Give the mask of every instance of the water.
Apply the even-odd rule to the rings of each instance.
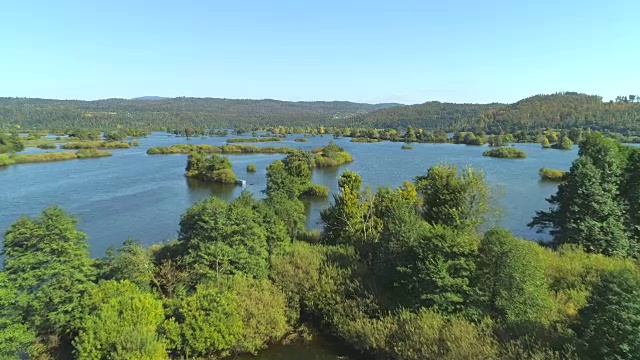
[[[240,186],[224,186],[207,184],[184,177],[186,155],[146,155],[146,148],[182,143],[221,145],[227,139],[216,137],[187,139],[154,132],[149,138],[140,139],[141,146],[129,149],[111,150],[113,157],[47,163],[14,165],[0,169],[0,232],[4,233],[7,227],[21,215],[36,215],[51,204],[59,204],[79,219],[79,228],[89,235],[91,256],[102,256],[110,245],[118,246],[130,236],[147,244],[156,243],[176,236],[181,214],[196,201],[212,195],[229,200],[239,195],[242,190]],[[528,154],[527,159],[500,159],[484,157],[480,154],[488,148],[450,144],[413,144],[413,150],[401,150],[402,143],[351,143],[348,138],[335,140],[354,156],[355,161],[337,169],[314,169],[313,181],[328,186],[333,192],[337,192],[337,176],[347,168],[360,173],[365,185],[373,187],[384,186],[399,187],[403,181],[425,173],[430,166],[443,162],[460,166],[470,165],[484,170],[494,192],[502,195],[499,201],[505,211],[500,223],[522,237],[539,240],[547,239],[547,235],[537,233],[525,227],[537,210],[548,208],[544,199],[556,191],[556,184],[539,181],[537,171],[542,167],[567,170],[577,154],[577,147],[570,151],[544,150],[537,144],[516,144]],[[260,198],[266,185],[266,167],[274,160],[284,158],[281,154],[229,155],[238,178],[247,180],[247,189]],[[333,138],[329,136],[311,138],[305,143],[293,142],[298,135],[290,137],[279,143],[257,143],[256,146],[287,146],[307,149],[325,145]],[[319,210],[329,205],[328,201],[310,201],[308,205],[308,227],[319,227]],[[246,166],[249,162],[257,165],[257,173],[246,173]],[[27,148],[25,153],[38,153],[44,151],[36,148]]]

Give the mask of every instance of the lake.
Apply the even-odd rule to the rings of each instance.
[[[111,150],[113,157],[45,163],[21,164],[0,168],[0,232],[4,233],[7,227],[21,215],[35,215],[51,204],[58,204],[79,219],[79,228],[88,234],[91,256],[101,257],[109,246],[118,246],[130,236],[148,245],[176,237],[181,214],[196,201],[214,195],[229,200],[239,195],[242,190],[240,186],[213,185],[185,178],[186,155],[147,155],[146,150],[153,146],[164,146],[179,143],[220,145],[227,141],[224,137],[193,138],[189,140],[164,133],[154,133],[140,140],[141,146],[120,150]],[[528,153],[527,159],[498,159],[481,156],[487,147],[446,144],[413,144],[413,150],[401,150],[402,143],[351,143],[349,138],[334,140],[354,156],[355,161],[339,168],[314,170],[313,181],[328,186],[335,194],[339,174],[346,169],[357,171],[362,177],[365,185],[373,187],[386,186],[399,187],[403,181],[425,173],[430,166],[443,162],[463,167],[467,165],[484,170],[501,211],[501,217],[493,221],[513,231],[517,236],[537,240],[547,240],[549,235],[535,233],[526,226],[537,210],[548,208],[545,199],[556,191],[556,184],[539,181],[538,170],[542,167],[567,170],[577,155],[577,147],[567,151],[544,149],[538,144],[515,144]],[[238,178],[247,180],[246,188],[259,198],[266,186],[266,167],[272,162],[285,156],[278,154],[229,155]],[[299,135],[295,135],[278,142],[254,144],[258,146],[287,146],[306,149],[326,145],[333,136],[309,137],[307,142],[293,142]],[[308,228],[319,228],[319,211],[328,205],[330,201],[308,201]],[[257,164],[257,172],[246,174],[246,166],[251,163]],[[24,153],[36,153],[44,151],[36,148],[27,148]]]

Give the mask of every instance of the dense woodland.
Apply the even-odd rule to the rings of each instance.
[[[363,188],[360,175],[345,170],[339,178],[340,192],[322,213],[323,232],[309,232],[305,227],[305,210],[299,198],[310,182],[312,167],[302,152],[273,163],[267,170],[266,200],[255,200],[248,192],[229,203],[213,197],[198,202],[183,214],[177,239],[146,248],[132,239],[98,259],[89,258],[86,235],[77,230],[75,219],[53,205],[37,217],[21,217],[4,233],[4,266],[0,274],[0,358],[67,359],[214,359],[244,353],[256,353],[268,345],[321,333],[352,351],[354,358],[381,359],[640,359],[640,272],[637,264],[640,240],[640,149],[623,146],[597,133],[589,133],[580,145],[580,154],[562,180],[557,193],[549,199],[550,209],[539,213],[530,225],[551,230],[554,240],[547,246],[514,237],[509,231],[498,228],[481,230],[492,216],[491,195],[482,171],[438,164],[398,189],[385,188]]]
[[[365,104],[346,102],[291,102],[271,100],[241,100],[208,98],[132,99],[114,99],[90,101],[34,99],[28,98],[0,98],[0,128],[13,129],[19,126],[23,129],[69,129],[73,128],[111,130],[121,128],[134,128],[150,130],[185,129],[213,129],[228,128],[249,130],[283,125],[289,127],[323,127],[393,129],[412,127],[430,130],[483,132],[489,134],[512,133],[522,130],[529,131],[543,128],[564,129],[576,128],[611,131],[628,135],[639,131],[640,107],[640,96],[631,95],[618,97],[615,101],[606,102],[599,96],[568,92],[549,95],[536,95],[511,104],[459,104],[432,102],[417,105],[403,106],[396,104]]]

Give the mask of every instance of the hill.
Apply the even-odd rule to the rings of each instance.
[[[91,101],[38,99],[34,98],[0,98],[0,127],[11,127],[18,125],[24,128],[91,128],[110,129],[119,126],[152,129],[160,129],[168,127],[182,127],[223,128],[265,126],[285,124],[291,126],[325,126],[343,124],[344,120],[362,114],[399,105],[400,104],[369,104],[338,101],[293,102],[273,100],[253,100],[210,98],[190,98],[184,97],[165,99],[155,98],[152,102],[147,97],[140,99],[110,99]]]
[[[459,123],[470,120],[486,111],[502,105],[503,104],[466,104],[444,103],[435,101],[421,104],[387,108],[358,116],[351,120],[351,124],[365,127],[388,128],[406,127],[411,126],[428,129],[450,129],[453,124]]]
[[[454,127],[472,131],[484,131],[489,133],[512,132],[519,130],[524,130],[542,128],[590,128],[596,130],[606,130],[623,133],[630,131],[635,132],[640,131],[640,99],[634,96],[626,97],[621,97],[615,102],[604,102],[601,96],[584,94],[573,92],[566,92],[547,95],[536,95],[519,101],[513,104],[502,106],[485,111],[481,114],[471,119],[464,119],[455,123]]]

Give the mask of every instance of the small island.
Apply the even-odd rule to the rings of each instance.
[[[268,142],[278,142],[282,141],[280,137],[254,137],[252,138],[231,138],[226,141],[228,143],[249,143]]]
[[[403,146],[402,144],[401,149],[406,150],[410,150],[414,148],[411,145],[407,144],[404,145]]]
[[[558,170],[547,168],[541,168],[539,171],[539,175],[541,179],[542,180],[551,181],[555,181],[559,182],[563,181],[567,172],[566,171]]]
[[[203,144],[201,145],[179,144],[168,146],[164,146],[152,147],[147,150],[147,154],[152,155],[183,154],[189,154],[195,152],[207,154],[223,153],[244,154],[289,154],[295,152],[295,149],[288,147],[277,147],[271,146],[259,147],[252,145],[228,145],[216,146]]]
[[[341,147],[337,145],[331,140],[328,145],[324,147],[319,148],[315,148],[311,151],[315,154],[315,161],[316,167],[334,167],[342,165],[353,161],[353,157]]]
[[[231,168],[233,163],[227,158],[214,154],[207,156],[206,154],[195,152],[188,156],[186,171],[186,176],[204,181],[225,184],[232,184],[236,183],[237,179],[236,175]]]
[[[520,149],[514,148],[501,147],[483,152],[483,156],[493,157],[500,158],[507,158],[511,159],[520,158],[526,158],[526,153]]]
[[[257,171],[257,168],[255,164],[248,164],[246,170],[248,173],[252,173]]]

